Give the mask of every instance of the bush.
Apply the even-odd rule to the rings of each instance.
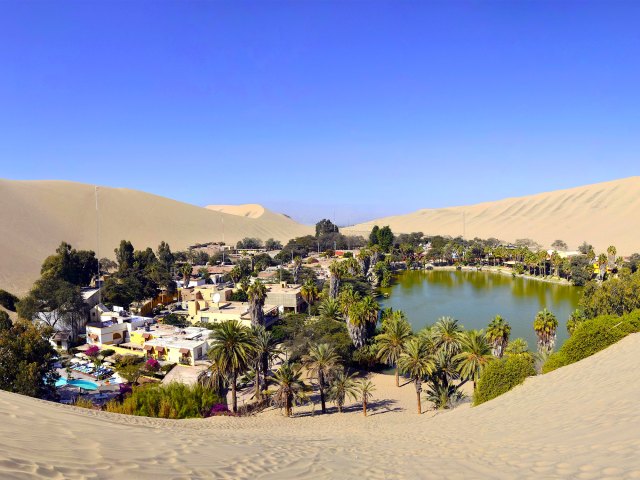
[[[110,412],[140,416],[175,419],[194,418],[200,418],[210,415],[213,406],[225,402],[211,390],[198,385],[190,386],[179,383],[172,383],[168,385],[161,385],[153,384],[141,387],[134,387],[130,395],[125,398],[121,403],[114,400],[109,402],[106,406],[106,410]]]
[[[488,364],[481,375],[474,395],[474,405],[478,405],[497,397],[505,393],[523,382],[528,377],[536,374],[531,358],[527,356],[519,355],[514,355],[498,360],[494,361]]]
[[[631,333],[640,332],[640,310],[636,310],[628,314],[620,317],[611,315],[606,315],[585,321],[576,328],[573,334],[558,351],[552,354],[543,367],[542,372],[547,373],[556,369],[576,362],[592,355],[614,344]]]

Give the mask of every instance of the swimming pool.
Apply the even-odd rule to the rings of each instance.
[[[97,390],[99,386],[95,383],[87,380],[78,379],[80,380],[72,380],[68,381],[66,378],[62,377],[58,381],[57,379],[55,386],[59,388],[60,387],[67,385],[84,389],[85,390]]]

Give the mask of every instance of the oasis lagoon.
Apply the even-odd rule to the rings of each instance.
[[[577,308],[582,288],[567,285],[555,284],[522,277],[515,277],[493,272],[473,271],[433,270],[431,271],[406,271],[397,276],[396,281],[391,288],[382,291],[391,295],[380,302],[384,306],[403,311],[415,332],[434,323],[441,317],[447,316],[455,318],[467,329],[485,329],[491,320],[497,315],[501,315],[512,326],[511,339],[521,337],[527,341],[531,350],[536,350],[536,336],[533,330],[533,322],[537,312],[546,308],[556,315],[558,323],[556,350],[568,336],[566,329],[566,323],[571,312]]]

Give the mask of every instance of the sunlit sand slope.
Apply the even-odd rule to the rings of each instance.
[[[509,242],[521,238],[530,238],[547,247],[556,239],[565,240],[573,250],[584,241],[588,241],[600,252],[613,244],[622,255],[640,251],[640,176],[625,179],[522,197],[472,205],[437,209],[424,209],[409,214],[386,217],[357,225],[344,230],[361,233],[369,233],[373,225],[389,225],[393,231],[406,233],[421,231],[426,234],[435,234],[456,236],[464,234],[466,238],[484,238],[495,237]]]
[[[61,181],[20,181],[0,180],[0,223],[2,230],[0,237],[0,287],[16,293],[24,293],[38,276],[41,263],[64,240],[79,248],[96,249],[96,209],[93,185]],[[130,239],[136,248],[156,247],[161,240],[167,241],[173,249],[181,249],[198,242],[223,241],[234,243],[243,237],[274,238],[283,241],[312,232],[312,228],[298,224],[285,216],[270,212],[257,218],[222,213],[143,192],[126,189],[99,187],[100,221],[100,255],[113,257],[113,251],[121,239]]]

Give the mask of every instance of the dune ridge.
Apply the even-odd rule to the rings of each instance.
[[[0,180],[0,223],[2,230],[0,237],[0,287],[18,295],[25,293],[38,276],[42,261],[55,250],[61,241],[67,241],[77,248],[97,250],[96,229],[95,186],[86,184],[63,181],[28,181]],[[214,241],[236,242],[244,237],[272,238],[282,241],[313,232],[313,228],[295,222],[283,215],[267,212],[256,218],[241,216],[195,206],[148,193],[122,188],[99,187],[100,221],[100,256],[113,257],[113,251],[122,239],[131,240],[135,248],[157,247],[160,241],[167,241],[175,251],[193,244]]]
[[[520,478],[625,479],[640,478],[640,411],[636,405],[640,390],[635,359],[640,351],[640,334],[631,335],[613,346],[586,359],[543,376],[531,378],[514,390],[476,408],[462,406],[446,413],[414,414],[412,384],[396,389],[391,375],[373,375],[377,388],[370,416],[364,419],[356,406],[345,413],[313,416],[304,410],[301,417],[286,419],[273,410],[252,417],[175,421],[126,416],[79,409],[0,391],[0,478],[29,478],[158,478],[310,478],[316,479],[355,478]],[[375,400],[396,398],[397,402],[386,405]]]
[[[616,246],[619,254],[629,254],[640,251],[640,188],[640,176],[539,194],[471,205],[434,209],[424,209],[408,214],[380,218],[343,229],[343,231],[358,234],[368,234],[374,225],[389,225],[395,233],[407,233],[421,231],[426,234],[435,234],[455,236],[463,235],[470,239],[476,237],[484,238],[495,237],[505,241],[514,241],[520,238],[530,238],[548,248],[555,239],[561,239],[568,243],[570,248],[576,249],[583,241],[590,242],[600,253],[612,244]]]

